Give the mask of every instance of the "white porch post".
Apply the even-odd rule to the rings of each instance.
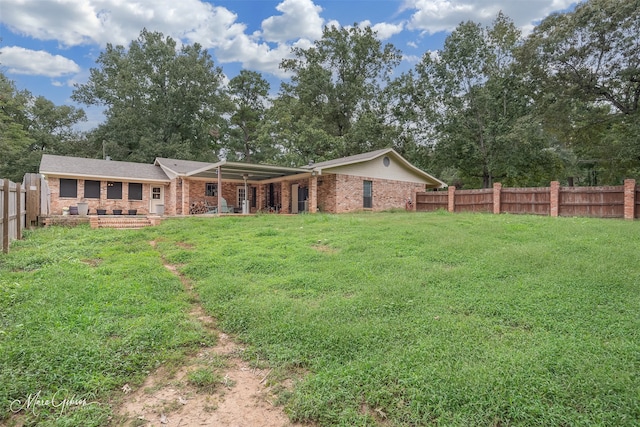
[[[218,198],[217,205],[217,212],[219,216],[222,212],[221,213],[222,205],[222,175],[221,166],[217,166],[217,174],[218,178],[217,183],[217,200]]]

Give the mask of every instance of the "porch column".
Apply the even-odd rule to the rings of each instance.
[[[222,191],[222,175],[221,166],[217,166],[217,171],[217,214],[221,216],[222,204],[222,198],[223,200]]]
[[[313,173],[309,180],[309,206],[308,204],[309,213],[317,213],[317,181],[318,183],[317,176]]]
[[[265,204],[265,195],[266,185],[264,184],[259,184],[258,183],[256,192],[257,192],[256,208],[256,212],[259,212],[264,208]]]
[[[281,208],[280,212],[284,214],[290,214],[291,194],[291,184],[287,181],[281,181]]]
[[[182,210],[181,215],[189,215],[190,213],[190,208],[189,203],[190,181],[183,178],[181,178],[182,180],[181,204]],[[176,184],[177,186],[177,181]]]

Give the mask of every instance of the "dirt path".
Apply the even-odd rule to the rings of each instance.
[[[272,402],[274,398],[267,381],[271,370],[253,368],[240,357],[243,349],[226,335],[216,330],[214,319],[205,313],[191,284],[186,278],[180,275],[175,266],[164,264],[167,268],[179,277],[194,303],[190,314],[201,322],[207,328],[218,335],[218,341],[216,346],[201,349],[199,353],[189,358],[183,366],[173,369],[162,367],[150,375],[140,387],[134,390],[127,386],[123,387],[123,391],[126,395],[114,418],[117,425],[145,426],[241,426],[280,427],[293,425],[280,407],[274,406]],[[203,378],[208,379],[211,372],[215,372],[215,384],[210,380],[199,383],[195,374],[204,373]],[[156,242],[149,242],[154,247]]]

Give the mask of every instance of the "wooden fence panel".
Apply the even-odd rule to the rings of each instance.
[[[559,207],[558,216],[564,216],[595,217],[604,218],[624,218],[624,186],[606,186],[601,187],[561,187],[559,197]]]
[[[459,190],[455,192],[455,212],[493,212],[493,189],[480,189],[478,190]]]
[[[544,188],[502,188],[500,196],[501,207],[500,211],[503,213],[522,214],[550,215],[550,189],[546,187]]]
[[[422,192],[416,193],[416,211],[428,212],[435,211],[441,209],[448,210],[448,193],[445,191],[431,191],[429,192]]]
[[[454,187],[449,187],[448,191],[428,192],[416,192],[416,211],[431,211],[445,208],[451,212],[484,212],[559,216],[570,216],[631,219],[640,218],[640,188],[634,179],[626,179],[623,186],[577,187],[561,187],[557,181],[552,182],[550,187],[530,188],[502,188],[501,184],[495,183],[492,189],[468,190],[458,190]]]
[[[0,179],[0,240],[3,252],[8,252],[11,241],[22,238],[22,231],[25,225],[26,207],[26,193],[23,187],[6,179]]]

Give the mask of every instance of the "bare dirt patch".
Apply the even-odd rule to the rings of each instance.
[[[164,264],[167,268],[179,277],[194,302],[190,315],[199,321],[209,330],[219,336],[216,346],[203,348],[196,354],[188,358],[184,365],[176,368],[161,367],[149,376],[141,386],[134,390],[126,384],[122,391],[124,396],[113,420],[117,425],[146,426],[252,426],[277,427],[293,425],[280,407],[274,405],[275,396],[268,380],[271,370],[252,367],[241,356],[244,349],[227,335],[215,329],[215,320],[206,313],[200,304],[191,284],[186,278],[180,275],[175,266]],[[205,386],[194,379],[196,374],[210,374],[215,379],[213,387],[209,384]],[[156,242],[149,242],[153,247]],[[283,383],[277,385],[282,387]]]

